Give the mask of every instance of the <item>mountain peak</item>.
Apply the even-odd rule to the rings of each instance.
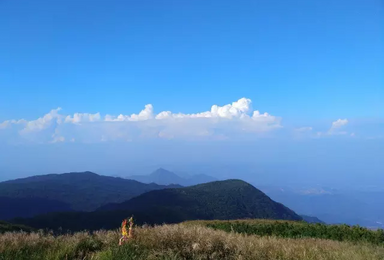
[[[232,180],[218,181],[175,189],[166,189],[147,192],[128,201],[118,204],[110,204],[99,209],[103,211],[126,210],[149,213],[153,214],[153,212],[160,213],[164,216],[169,215],[173,215],[172,219],[164,219],[165,222],[174,222],[195,219],[230,219],[253,218],[287,219],[290,220],[301,220],[302,218],[294,212],[283,205],[272,200],[265,194],[250,184],[244,181],[236,179],[230,179]]]
[[[151,176],[165,176],[163,175],[171,176],[175,176],[181,178],[176,174],[163,168],[159,168],[156,170],[152,173],[151,172]]]

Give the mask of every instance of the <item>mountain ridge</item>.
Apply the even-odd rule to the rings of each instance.
[[[259,190],[250,184],[241,180],[232,179],[232,180],[219,181],[180,188],[174,188],[150,191],[140,195],[121,203],[113,203],[99,208],[95,211],[91,212],[76,212],[54,213],[47,214],[28,219],[14,219],[12,222],[38,228],[61,229],[74,231],[83,230],[111,229],[118,228],[122,219],[134,215],[136,224],[152,224],[177,223],[189,220],[211,220],[215,219],[224,220],[260,218],[269,219],[296,220],[303,220],[300,216],[280,203],[275,202]]]
[[[167,170],[163,168],[159,168],[148,175],[136,175],[128,176],[127,179],[135,180],[144,183],[155,183],[161,185],[165,185],[176,184],[184,186],[190,186],[210,182],[218,180],[208,175],[202,174],[193,175],[186,177],[180,176],[173,172]]]
[[[35,214],[49,212],[50,204],[53,212],[60,209],[53,209],[55,205],[48,201],[56,201],[68,205],[67,211],[92,211],[103,205],[114,202],[122,202],[146,192],[157,189],[173,188],[180,187],[179,185],[171,185],[145,184],[134,180],[130,180],[108,176],[99,175],[88,170],[87,172],[74,172],[59,174],[55,174],[39,175],[2,182],[0,182],[0,197],[4,199],[0,202],[0,208],[5,208],[6,206],[15,213],[20,212],[23,214],[23,208],[30,206],[27,202],[23,204],[21,200],[31,200],[35,199],[46,200],[47,207],[41,207],[42,211]],[[24,217],[31,216],[26,213],[24,215],[14,214],[8,211],[7,214],[0,212],[0,219],[9,218],[4,215],[10,215],[13,217]],[[18,199],[18,204],[10,208],[10,200]]]
[[[229,179],[231,180],[218,181],[181,188],[175,189],[169,189],[147,192],[122,203],[104,205],[97,211],[124,210],[129,209],[143,211],[141,210],[149,211],[161,208],[166,209],[177,208],[182,209],[184,213],[189,212],[190,216],[193,216],[198,219],[201,215],[205,219],[224,219],[247,218],[264,218],[298,220],[303,220],[300,216],[280,203],[275,202],[262,192],[250,184],[244,181],[236,179]]]

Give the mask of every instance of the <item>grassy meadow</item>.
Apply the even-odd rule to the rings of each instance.
[[[186,224],[196,225],[200,225],[223,231],[240,233],[249,235],[268,236],[272,236],[288,238],[315,238],[339,241],[346,241],[356,243],[362,242],[380,245],[384,245],[384,229],[372,230],[359,226],[318,224],[312,224],[302,221],[286,221],[278,220],[256,219],[252,219],[250,220],[220,221],[219,220],[209,221],[194,221],[186,222]]]
[[[384,249],[383,244],[370,243],[366,241],[338,241],[306,237],[298,238],[281,237],[273,235],[262,236],[235,232],[235,230],[221,230],[215,226],[208,227],[206,222],[188,222],[183,224],[136,228],[134,239],[122,246],[118,247],[119,231],[114,231],[80,232],[72,234],[56,235],[40,232],[7,232],[0,235],[0,260],[40,260],[79,259],[85,260],[134,259],[229,259],[288,260],[384,260]]]

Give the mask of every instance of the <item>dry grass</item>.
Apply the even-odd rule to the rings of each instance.
[[[287,238],[314,238],[357,243],[369,243],[379,245],[384,245],[384,230],[380,229],[376,230],[370,230],[366,228],[358,226],[340,225],[312,224],[301,221],[270,220],[260,219],[244,219],[242,220],[216,220],[192,221],[184,222],[183,225],[197,225],[209,227],[218,230],[229,232],[233,231],[239,233],[251,235],[268,236],[273,236]]]
[[[313,239],[286,239],[282,238],[249,236],[221,231],[217,231],[198,225],[180,225],[167,225],[150,228],[137,228],[135,240],[122,247],[117,247],[119,233],[115,231],[101,231],[90,234],[85,232],[55,237],[49,234],[35,233],[30,234],[24,233],[7,233],[0,236],[0,260],[39,259],[92,259],[96,260],[113,259],[228,259],[287,260],[384,260],[384,247],[365,244],[355,244],[325,240]]]

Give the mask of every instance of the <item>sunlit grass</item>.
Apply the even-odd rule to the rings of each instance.
[[[365,243],[353,243],[309,238],[297,239],[247,235],[211,229],[199,224],[188,223],[184,224],[139,228],[135,229],[135,239],[120,247],[118,246],[119,232],[115,231],[99,231],[92,234],[85,232],[76,233],[72,235],[65,235],[55,236],[51,234],[35,233],[7,233],[0,235],[0,260],[14,260],[23,259],[27,260],[44,259],[92,259],[97,260],[120,259],[223,259],[296,260],[308,260],[312,259],[331,260],[384,260],[384,250],[382,246]]]
[[[288,238],[312,238],[327,239],[339,241],[345,241],[357,243],[364,242],[380,245],[384,245],[384,230],[370,230],[366,228],[358,226],[340,225],[312,224],[302,221],[265,220],[263,219],[247,219],[245,220],[235,220],[225,221],[221,220],[203,221],[191,221],[183,223],[186,225],[200,225],[212,228],[217,230],[221,230],[229,232],[234,232],[251,235],[266,236],[272,236]]]

